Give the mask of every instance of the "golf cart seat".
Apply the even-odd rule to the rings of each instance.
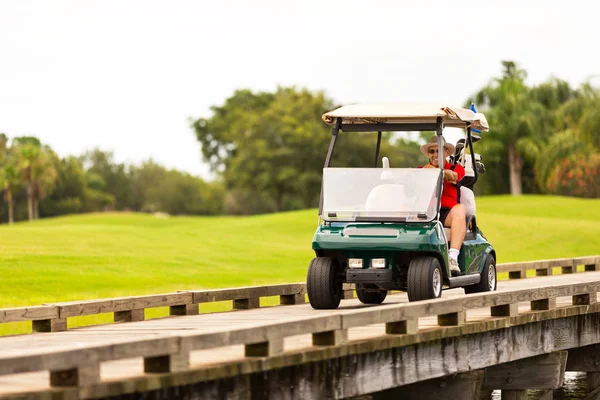
[[[407,189],[404,184],[398,182],[393,179],[393,175],[388,171],[389,167],[389,160],[387,157],[383,157],[382,162],[383,170],[380,176],[380,179],[383,183],[373,188],[368,195],[365,207],[367,211],[395,211],[390,209],[390,204],[389,199],[395,199],[398,210],[409,208],[413,205],[416,200],[413,193],[407,193]]]
[[[476,214],[475,197],[473,191],[465,187],[461,186],[460,189],[461,190],[460,197],[460,203],[465,207],[466,215],[466,220],[467,232],[465,238],[466,239],[474,238],[476,233],[476,225],[475,212]],[[447,239],[451,238],[450,237],[450,228],[444,227],[445,234]]]

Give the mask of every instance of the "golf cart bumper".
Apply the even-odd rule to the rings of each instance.
[[[346,272],[346,282],[351,283],[387,283],[391,282],[393,278],[391,269],[348,269]]]

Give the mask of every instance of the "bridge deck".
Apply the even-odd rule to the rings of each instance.
[[[136,341],[145,338],[154,339],[203,332],[225,332],[233,328],[254,327],[270,322],[283,322],[297,320],[306,317],[325,316],[351,312],[363,307],[374,307],[361,304],[357,299],[343,301],[339,309],[331,311],[313,310],[309,304],[281,307],[271,307],[249,310],[150,320],[147,321],[87,327],[61,332],[14,336],[0,338],[0,359],[15,356],[46,354],[61,350],[78,349],[93,346]],[[504,281],[499,282],[498,291],[503,291],[541,287],[550,285],[591,282],[600,280],[600,271],[581,274],[574,274]],[[49,389],[49,372],[36,372],[16,375],[0,376],[0,396],[18,393]],[[191,353],[191,368],[205,368],[219,364],[244,360],[244,346],[230,346],[216,349],[196,351]],[[101,363],[101,375],[103,381],[120,380],[124,378],[143,375],[143,362],[141,358]],[[386,335],[382,324],[348,329],[349,341],[358,341]],[[285,351],[297,351],[312,347],[312,335],[301,335],[285,338]],[[490,312],[487,308],[468,310],[466,314],[468,322],[490,319]],[[438,324],[436,317],[419,318],[419,329],[438,329]],[[405,293],[389,295],[384,304],[394,304],[409,303]],[[442,298],[450,298],[464,296],[463,289],[445,291]],[[571,297],[557,298],[557,307],[571,306]],[[530,311],[530,302],[519,303],[520,312]]]

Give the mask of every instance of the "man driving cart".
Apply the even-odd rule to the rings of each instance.
[[[460,204],[458,196],[459,190],[458,184],[465,175],[465,171],[461,164],[452,165],[446,160],[454,151],[454,146],[446,142],[442,137],[443,145],[444,175],[444,180],[439,219],[445,227],[450,228],[450,248],[448,252],[450,272],[454,275],[460,275],[461,272],[458,261],[461,246],[466,234],[466,211],[464,206]],[[421,146],[422,153],[429,158],[429,163],[421,168],[439,168],[439,150],[436,136],[432,136],[428,143]]]

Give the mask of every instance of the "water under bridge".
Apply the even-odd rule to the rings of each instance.
[[[0,398],[47,399],[81,399],[104,398],[127,399],[342,399],[363,396],[375,399],[480,399],[499,389],[503,399],[527,399],[527,389],[545,390],[541,398],[552,399],[552,389],[562,386],[565,371],[587,371],[588,399],[600,399],[600,304],[596,295],[600,292],[600,256],[499,264],[498,273],[508,273],[508,279],[499,281],[497,292],[465,295],[462,289],[445,291],[440,299],[409,303],[404,293],[392,293],[381,306],[364,305],[354,298],[352,287],[348,286],[339,310],[314,310],[306,302],[306,287],[303,283],[228,289],[191,291],[143,296],[47,304],[43,306],[0,309],[0,323],[30,320],[33,333],[0,337]],[[67,329],[67,318],[112,312],[116,323]],[[232,312],[199,313],[205,302],[232,301]],[[170,317],[144,320],[144,309],[169,306]],[[260,298],[278,296],[280,306],[260,307]]]

